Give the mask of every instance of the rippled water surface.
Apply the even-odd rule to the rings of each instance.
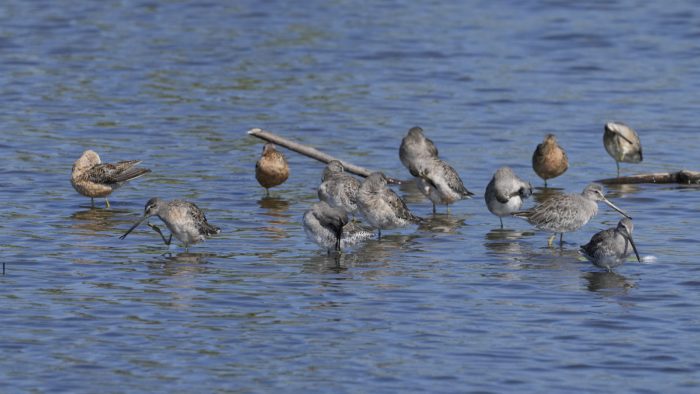
[[[699,168],[700,15],[694,2],[585,1],[423,2],[142,1],[66,2],[9,0],[0,3],[0,245],[7,272],[1,277],[0,391],[160,391],[409,392],[597,391],[694,392],[700,387],[700,270],[698,266],[699,190],[695,186],[645,185],[609,188],[610,199],[634,216],[636,243],[648,263],[629,262],[613,273],[602,273],[580,258],[575,250],[598,230],[615,225],[620,216],[605,207],[584,229],[566,236],[563,250],[546,248],[547,235],[509,217],[502,231],[480,197],[495,168],[507,164],[538,186],[543,185],[530,168],[531,153],[546,133],[554,132],[569,154],[571,169],[550,184],[561,191],[578,192],[590,181],[615,175],[615,164],[602,147],[603,123],[619,119],[637,128],[645,148],[643,164],[623,164],[623,174]],[[342,255],[338,263],[305,238],[300,217],[314,200],[323,165],[287,150],[292,176],[267,199],[255,180],[253,168],[262,143],[244,132],[259,126],[348,160],[405,179],[409,175],[398,160],[399,141],[412,125],[421,125],[476,196],[432,217],[431,206],[411,184],[397,188],[417,214],[430,218],[427,224],[391,231]],[[144,225],[124,240],[118,239],[153,196],[194,200],[223,233],[185,253],[181,246],[166,246]],[[113,193],[109,210],[100,199],[95,209],[72,189],[68,178],[73,161],[88,147],[99,152],[105,161],[141,159],[153,172]]]

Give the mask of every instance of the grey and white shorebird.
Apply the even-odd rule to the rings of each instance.
[[[92,206],[94,206],[94,198],[104,197],[107,209],[111,206],[107,198],[112,192],[127,182],[152,171],[150,169],[135,167],[142,161],[138,160],[122,161],[113,164],[107,163],[102,163],[99,155],[95,152],[91,150],[87,150],[73,163],[71,178],[71,183],[75,190],[83,196],[90,197]]]
[[[329,162],[324,170],[322,181],[318,189],[318,198],[333,207],[342,209],[349,214],[355,215],[359,212],[358,205],[358,194],[361,183],[359,180],[350,174],[344,172],[344,168],[341,162],[337,160],[334,160]]]
[[[581,246],[580,253],[596,266],[611,271],[616,267],[623,264],[630,255],[634,253],[638,262],[642,262],[632,237],[634,225],[631,219],[623,218],[619,222],[616,228],[612,228],[601,231],[595,234],[587,244]]]
[[[486,188],[484,196],[487,207],[491,213],[499,217],[501,228],[503,228],[503,223],[502,218],[520,210],[523,204],[523,200],[529,198],[532,194],[532,185],[518,177],[510,167],[503,166],[496,171]]]
[[[615,160],[617,168],[617,177],[619,177],[620,169],[619,162],[638,163],[643,160],[642,148],[638,135],[634,129],[624,123],[616,122],[610,122],[605,124],[604,129],[604,134],[603,138],[604,146],[609,155]]]
[[[342,209],[333,207],[323,201],[314,203],[304,214],[303,219],[303,224],[304,230],[308,237],[320,246],[326,249],[329,254],[334,250],[338,252],[363,240],[371,238],[375,235],[373,232],[349,221],[347,212]]]
[[[374,172],[367,177],[362,183],[358,195],[358,206],[360,211],[370,225],[374,228],[378,229],[378,238],[381,238],[381,229],[390,229],[407,226],[412,223],[418,223],[424,220],[412,214],[406,204],[394,191],[387,187],[387,179],[383,173],[379,172]]]
[[[402,140],[399,150],[399,156],[402,163],[414,177],[418,177],[428,162],[432,159],[438,157],[438,151],[432,140],[424,136],[422,127],[412,127]]]
[[[438,157],[438,151],[433,141],[425,137],[420,127],[412,127],[402,140],[399,150],[399,156],[403,164],[415,178],[418,189],[433,203],[433,214],[436,210],[436,204],[444,204],[449,205],[459,200],[472,197],[473,193],[466,189],[457,171],[446,162]]]
[[[162,220],[171,232],[170,236],[166,239],[158,226],[148,223],[147,224],[161,236],[166,245],[170,245],[173,235],[184,244],[185,250],[191,245],[204,241],[208,235],[209,236],[220,233],[220,229],[208,223],[203,211],[192,202],[181,200],[166,201],[156,197],[151,199],[146,203],[143,216],[124,234],[119,239],[123,239],[138,226],[150,217],[156,216]]]
[[[540,204],[528,210],[513,213],[514,216],[526,219],[531,224],[541,230],[554,233],[548,240],[548,246],[551,247],[556,234],[560,234],[560,246],[563,245],[563,233],[575,231],[587,224],[589,220],[597,214],[599,201],[603,202],[627,218],[632,219],[629,215],[613,204],[605,197],[603,187],[599,184],[593,183],[586,186],[582,193],[564,194],[554,196]]]

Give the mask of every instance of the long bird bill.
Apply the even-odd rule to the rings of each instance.
[[[120,235],[120,239],[124,239],[128,234],[145,221],[148,217],[144,215],[144,216],[135,223],[126,233],[121,236]]]
[[[625,237],[629,242],[631,245],[636,257],[639,263],[640,262],[641,264],[641,259],[631,235],[627,234]]]
[[[603,198],[603,202],[625,217],[629,219],[632,219],[632,217],[630,216],[622,210],[609,201],[607,198]]]

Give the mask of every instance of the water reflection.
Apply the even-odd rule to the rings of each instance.
[[[70,227],[81,230],[81,233],[86,233],[91,235],[102,232],[110,232],[114,230],[120,222],[116,218],[131,212],[127,210],[91,208],[91,209],[81,211],[77,211],[70,216],[70,218],[73,222]]]
[[[157,258],[151,263],[149,263],[149,268],[157,271],[160,275],[171,276],[190,276],[194,274],[202,273],[206,272],[209,259],[217,255],[209,253],[197,253],[185,252],[173,254],[169,252],[162,255]]]
[[[267,225],[263,226],[259,230],[268,233],[273,238],[277,239],[290,237],[284,227],[290,225],[289,218],[292,216],[288,213],[289,207],[289,201],[279,197],[266,196],[258,200],[258,205],[265,211],[261,214],[269,219],[266,220]]]
[[[498,228],[490,231],[485,235],[485,239],[484,246],[495,254],[508,254],[521,255],[525,253],[524,247],[527,245],[519,242],[523,237],[528,237],[534,235],[534,232],[530,231],[522,231],[510,229],[502,229]],[[529,246],[526,247],[529,251]]]
[[[592,292],[600,292],[601,294],[610,295],[624,294],[631,288],[636,287],[635,283],[624,276],[614,272],[609,272],[586,272],[582,275],[588,282],[587,289]]]
[[[636,184],[622,184],[618,185],[606,185],[606,190],[607,188],[609,194],[605,194],[609,198],[616,198],[623,197],[629,194],[637,194],[641,190],[640,185]]]
[[[453,234],[457,232],[458,229],[464,226],[467,217],[452,216],[445,213],[438,213],[428,217],[427,216],[425,221],[420,224],[418,228],[423,231],[445,233]]]

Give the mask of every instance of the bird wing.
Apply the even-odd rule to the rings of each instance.
[[[193,203],[186,201],[179,202],[186,205],[190,214],[195,222],[195,224],[201,234],[208,235],[218,234],[221,230],[219,228],[208,223],[204,213],[200,208]]]
[[[143,175],[151,171],[150,169],[134,167],[142,161],[138,160],[132,160],[130,161],[121,161],[114,164],[108,163],[100,164],[96,165],[89,170],[88,180],[95,183],[111,185],[125,182]]]
[[[383,192],[383,200],[389,205],[399,218],[413,222],[419,222],[423,220],[423,219],[414,215],[409,209],[404,201],[392,190],[386,187]]]
[[[449,188],[453,190],[463,196],[472,196],[475,194],[466,189],[459,175],[455,169],[443,160],[438,160],[438,165],[442,173]]]

